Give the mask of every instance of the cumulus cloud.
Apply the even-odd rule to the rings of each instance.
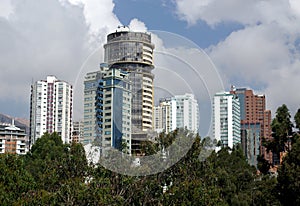
[[[147,28],[145,24],[136,18],[135,18],[130,21],[129,26],[130,30],[138,32],[146,32],[147,30]]]
[[[158,103],[159,98],[190,93],[194,94],[196,99],[198,100],[200,112],[200,134],[204,136],[210,133],[211,120],[212,114],[212,103],[211,101],[214,94],[219,91],[224,89],[221,79],[214,65],[204,51],[199,48],[196,44],[182,36],[173,33],[162,31],[151,31],[152,41],[155,45],[155,51],[154,55],[155,65],[153,72],[155,76],[154,83],[155,90],[154,91],[156,103]]]
[[[90,28],[91,32],[95,33],[99,33],[103,32],[103,28],[105,28],[109,31],[113,31],[120,23],[118,19],[114,13],[113,12],[114,6],[115,6],[112,0],[100,0],[102,1],[96,0],[64,0],[76,5],[82,5],[84,9],[84,14],[87,22],[90,26]]]
[[[62,78],[71,81],[77,68],[87,51],[85,43],[86,41],[88,28],[84,22],[84,17],[80,8],[69,5],[62,7],[57,0],[39,1],[27,0],[25,1],[11,1],[14,11],[8,19],[0,19],[1,40],[1,45],[0,52],[1,56],[0,65],[1,70],[0,83],[0,94],[3,99],[13,99],[28,104],[31,81],[44,78],[48,74],[59,74],[58,78]]]
[[[238,0],[229,0],[225,1],[215,0],[175,0],[176,12],[181,19],[186,21],[190,24],[195,24],[199,20],[205,21],[209,25],[213,26],[220,23],[225,22],[235,22],[240,23],[244,25],[251,25],[259,23],[269,23],[275,20],[278,21],[284,21],[287,17],[287,13],[291,10],[291,5],[288,1],[284,0],[269,1],[257,0],[246,0],[242,1]],[[298,3],[293,3],[294,7]]]
[[[8,18],[11,13],[12,13],[12,9],[13,9],[11,4],[11,0],[2,0],[1,4],[0,5],[0,17]]]
[[[80,70],[81,66],[89,55],[93,52],[95,48],[102,46],[105,41],[106,34],[114,27],[120,23],[112,12],[114,5],[111,0],[100,1],[85,1],[85,3],[75,2],[71,3],[66,0],[46,0],[42,1],[28,0],[21,1],[11,0],[11,2],[4,2],[9,3],[12,12],[4,18],[3,4],[1,0],[0,31],[1,36],[0,41],[0,53],[1,57],[0,62],[1,73],[0,78],[1,111],[0,112],[27,117],[29,116],[29,110],[30,86],[31,82],[36,80],[45,79],[47,75],[55,75],[60,79],[65,80],[74,85],[77,77],[81,71],[81,79],[87,71],[96,70],[101,60],[101,53],[99,54],[97,64],[93,65],[85,70]],[[82,79],[77,82],[75,93],[82,91]],[[76,108],[81,108],[82,100],[75,97],[74,102]],[[8,104],[8,102],[18,102],[18,104]]]
[[[293,113],[299,107],[300,97],[296,92],[300,76],[299,72],[300,48],[299,44],[300,40],[300,3],[296,0],[279,0],[273,1],[253,0],[244,0],[246,1],[234,0],[223,1],[211,0],[200,1],[194,0],[175,0],[178,17],[191,25],[195,24],[199,21],[203,21],[213,28],[223,23],[231,22],[243,25],[242,29],[233,32],[223,41],[206,49],[209,54],[221,73],[225,74],[225,78],[228,83],[233,83],[238,86],[242,86],[246,85],[254,88],[267,95],[268,105],[273,111],[283,103],[287,103]]]

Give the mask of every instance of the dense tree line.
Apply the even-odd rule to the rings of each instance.
[[[0,199],[1,205],[300,205],[300,199],[300,138],[294,138],[291,149],[284,159],[277,178],[268,174],[258,173],[256,168],[248,164],[239,145],[232,149],[222,148],[217,152],[211,150],[213,143],[208,137],[201,140],[200,136],[195,137],[194,143],[188,153],[173,166],[158,174],[146,176],[129,176],[118,174],[106,169],[100,165],[90,165],[87,161],[83,146],[75,143],[69,144],[63,144],[60,137],[55,133],[45,135],[37,141],[28,154],[24,156],[20,156],[12,154],[0,154]],[[166,147],[172,143],[176,137],[176,131],[167,135],[163,134],[159,136],[158,142]],[[159,150],[158,143],[144,142],[143,147],[144,154],[152,154]],[[273,124],[280,128],[281,119],[277,118]],[[281,132],[288,134],[290,130],[286,129]],[[280,137],[281,129],[276,129]],[[284,125],[289,127],[289,121]],[[299,120],[296,127],[299,128]]]

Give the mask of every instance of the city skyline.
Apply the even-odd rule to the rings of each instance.
[[[29,103],[30,83],[50,74],[56,75],[60,79],[64,79],[72,84],[76,81],[76,77],[85,59],[95,47],[101,47],[105,42],[105,36],[119,25],[129,25],[132,30],[153,30],[158,29],[177,33],[193,41],[205,50],[215,64],[227,90],[232,83],[237,86],[251,88],[258,93],[264,93],[268,98],[268,106],[274,113],[276,108],[286,102],[293,115],[299,105],[300,98],[297,94],[297,83],[300,76],[296,69],[300,67],[299,46],[300,35],[296,32],[299,27],[296,23],[299,18],[299,3],[295,1],[277,2],[272,4],[260,1],[253,3],[247,2],[248,6],[244,5],[227,3],[230,7],[224,5],[222,12],[217,12],[220,6],[210,0],[202,4],[191,1],[161,1],[153,3],[149,1],[115,1],[107,0],[99,2],[90,0],[79,5],[80,0],[64,1],[50,1],[40,2],[28,1],[26,5],[6,0],[1,3],[0,15],[2,20],[0,26],[4,34],[0,65],[3,73],[1,80],[1,112],[9,115],[29,118]],[[147,18],[154,9],[158,12],[158,18]],[[196,6],[194,11],[188,4]],[[22,75],[15,75],[22,69]],[[76,99],[75,106],[81,105]],[[288,86],[290,92],[285,92]],[[89,71],[96,69],[90,67]],[[129,8],[131,12],[127,12]]]

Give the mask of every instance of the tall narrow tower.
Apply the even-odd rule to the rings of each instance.
[[[103,87],[103,83],[102,74],[100,70],[94,72],[90,72],[85,75],[84,86],[84,119],[83,138],[80,142],[85,145],[93,142],[96,140],[101,140],[102,134],[102,121],[101,117],[103,113],[102,103],[103,93],[101,89]]]
[[[105,52],[105,61],[109,66],[123,71],[128,72],[131,85],[132,98],[131,101],[131,117],[132,151],[134,153],[139,153],[139,143],[147,138],[147,131],[153,130],[153,109],[154,105],[153,84],[154,75],[151,73],[154,68],[153,61],[153,52],[154,46],[151,42],[151,35],[143,32],[131,32],[127,27],[123,27],[115,32],[108,35],[107,38],[107,42],[104,46]]]
[[[240,127],[240,104],[237,96],[228,92],[221,92],[214,95],[213,108],[213,121],[214,119],[213,130],[214,136],[216,140],[220,140],[223,146],[227,146],[231,148],[236,144],[241,142]]]
[[[47,76],[47,79],[45,80],[36,81],[31,87],[30,119],[30,146],[35,143],[37,139],[41,137],[45,132],[51,133],[56,132],[60,135],[64,143],[71,143],[72,121],[72,116],[73,92],[72,85],[64,81],[59,80],[54,76]]]

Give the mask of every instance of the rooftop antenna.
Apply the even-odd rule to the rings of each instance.
[[[120,31],[118,32],[126,31],[130,31],[130,30],[129,26],[121,25],[120,24],[117,28],[116,32],[117,32]]]

